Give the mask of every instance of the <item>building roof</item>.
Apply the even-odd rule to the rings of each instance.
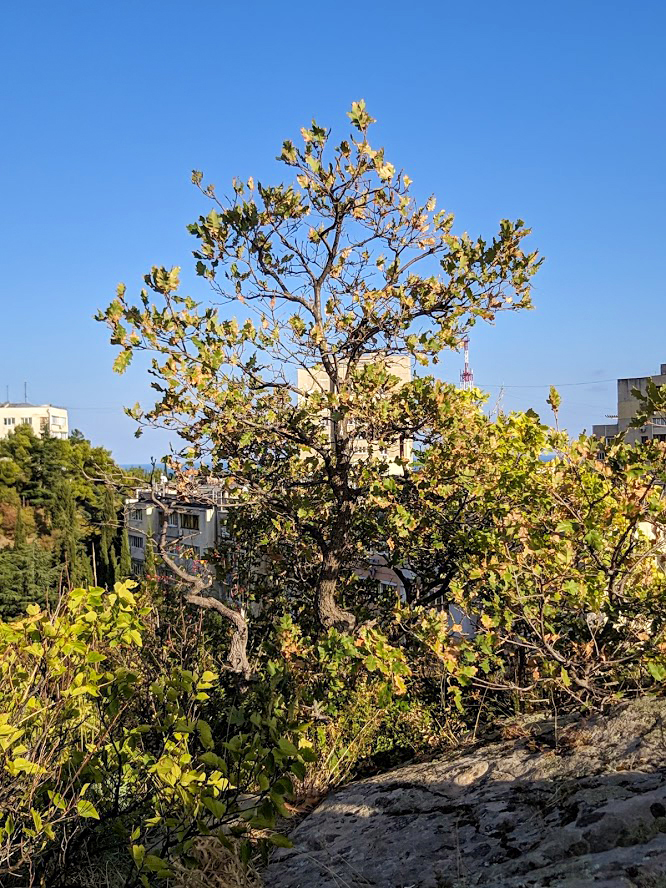
[[[52,408],[61,410],[65,410],[66,408],[51,404],[36,405],[28,402],[2,402],[0,405],[0,409],[5,408],[33,408],[37,409],[46,408]]]
[[[207,502],[199,500],[190,499],[171,493],[161,493],[159,497],[160,501],[165,505],[179,509],[211,509],[217,504],[211,501]],[[151,491],[142,489],[137,491],[135,497],[130,499],[130,505],[135,504],[145,504],[157,506]]]

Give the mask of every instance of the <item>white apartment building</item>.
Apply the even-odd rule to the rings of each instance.
[[[405,440],[390,446],[387,450],[381,452],[374,442],[363,439],[358,439],[355,446],[356,457],[359,461],[365,457],[372,456],[383,456],[389,464],[389,474],[402,474],[402,467],[394,461],[398,459],[410,459],[412,451],[412,440]],[[299,368],[297,376],[297,386],[303,397],[312,392],[329,392],[331,383],[330,377],[320,365],[312,368]],[[397,388],[412,380],[411,363],[411,357],[407,355],[392,355],[386,359],[388,371],[398,379]],[[371,354],[361,358],[361,363],[373,363],[377,358]],[[340,365],[340,369],[344,374],[344,365]]]
[[[48,405],[34,405],[27,403],[15,403],[5,402],[0,404],[0,438],[5,438],[20,425],[29,425],[37,437],[41,437],[46,434],[56,438],[65,439],[69,436],[68,413],[65,408]]]
[[[214,549],[222,538],[226,537],[226,511],[220,489],[209,485],[201,485],[197,490],[198,498],[193,500],[182,498],[164,485],[160,490],[157,497],[168,509],[166,537],[169,552],[177,561],[195,562],[209,551]],[[163,520],[162,510],[156,505],[150,489],[138,489],[134,497],[126,499],[126,517],[133,573],[140,576],[144,571],[146,552],[146,540],[150,535],[156,543],[161,532]]]

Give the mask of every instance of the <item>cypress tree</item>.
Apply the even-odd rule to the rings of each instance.
[[[128,531],[126,527],[122,530],[121,541],[121,546],[119,570],[120,575],[119,579],[126,579],[130,577],[132,572],[131,563],[131,556],[130,552]]]
[[[88,587],[94,587],[94,573],[91,558],[83,553],[78,556],[78,572],[79,582]]]
[[[5,549],[0,551],[0,619],[7,620],[23,615],[28,604],[36,603],[42,606],[46,598],[46,592],[56,586],[59,570],[54,565],[52,555],[37,544],[33,543],[24,545],[20,550]]]
[[[13,548],[16,550],[26,545],[26,533],[24,520],[23,507],[19,505],[17,512],[14,534],[14,543]]]
[[[116,579],[115,570],[116,563],[114,548],[114,541],[117,535],[118,517],[114,495],[112,489],[107,486],[104,493],[102,509],[102,525],[100,537],[100,559],[101,563],[100,582],[108,588],[112,588]]]
[[[151,593],[156,592],[158,587],[156,575],[157,569],[152,533],[148,533],[145,543],[145,581],[146,589]]]
[[[73,588],[86,578],[88,571],[83,561],[87,559],[81,550],[80,539],[80,530],[76,502],[71,484],[65,482],[60,489],[59,501],[58,526],[61,532],[61,545],[62,561],[66,567],[70,583]]]

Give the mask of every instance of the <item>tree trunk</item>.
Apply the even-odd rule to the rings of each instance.
[[[240,676],[247,682],[254,680],[254,674],[247,655],[249,632],[248,623],[244,613],[231,607],[208,593],[214,582],[214,572],[209,568],[205,577],[191,575],[172,558],[167,550],[167,535],[168,517],[171,512],[157,497],[153,488],[152,502],[161,510],[161,530],[158,542],[158,551],[163,561],[172,572],[189,586],[190,591],[185,594],[185,599],[188,603],[202,608],[215,610],[233,626],[228,659],[228,667],[230,671]]]
[[[230,671],[242,676],[246,681],[250,681],[255,677],[247,656],[247,650],[249,631],[247,620],[242,614],[229,608],[222,602],[215,598],[194,593],[185,594],[185,600],[189,603],[207,609],[214,609],[229,621],[233,626],[228,657],[228,662]]]
[[[340,608],[335,598],[335,594],[340,573],[341,561],[339,551],[333,546],[327,550],[324,554],[317,590],[317,608],[320,621],[325,628],[335,628],[348,631],[354,628],[356,620],[353,614]]]

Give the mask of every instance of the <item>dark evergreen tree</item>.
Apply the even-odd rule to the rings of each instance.
[[[119,575],[118,579],[122,580],[130,577],[132,573],[130,548],[129,545],[129,538],[127,528],[125,527],[122,532],[121,539],[121,548],[119,568]]]
[[[26,543],[26,532],[25,528],[23,507],[19,506],[17,510],[17,514],[14,532],[14,550],[17,550],[23,547]]]
[[[17,549],[5,549],[0,551],[0,619],[11,619],[24,613],[28,604],[35,603],[43,605],[49,592],[55,597],[60,570],[54,564],[53,555],[34,543]]]
[[[100,568],[98,572],[98,582],[111,589],[116,579],[115,572],[116,563],[114,547],[118,534],[118,516],[114,491],[107,485],[104,493],[102,511],[102,522],[99,547],[100,557]]]
[[[79,432],[66,439],[36,436],[31,426],[21,425],[0,442],[0,502],[10,507],[5,514],[17,514],[6,530],[12,548],[0,549],[0,617],[20,614],[29,602],[41,603],[46,593],[54,601],[63,582],[76,585],[96,582],[103,586],[112,586],[119,574],[118,556],[121,544],[118,519],[121,494],[113,491],[116,483],[120,490],[136,485],[136,477],[131,477],[116,466],[107,450],[93,446]],[[125,556],[126,576],[131,572],[128,540]],[[92,561],[94,543],[95,568]]]
[[[157,575],[157,569],[154,546],[152,535],[149,533],[146,538],[145,545],[145,581],[146,589],[151,593],[156,592],[158,587],[156,573]]]
[[[110,554],[110,569],[112,574],[114,578],[119,577],[119,572],[118,559],[116,553],[115,548],[112,548]]]
[[[57,526],[60,533],[60,542],[61,560],[65,568],[70,584],[74,587],[86,577],[86,571],[80,538],[80,530],[75,498],[71,485],[63,482],[59,487],[60,491],[58,496],[59,508],[57,516]]]

